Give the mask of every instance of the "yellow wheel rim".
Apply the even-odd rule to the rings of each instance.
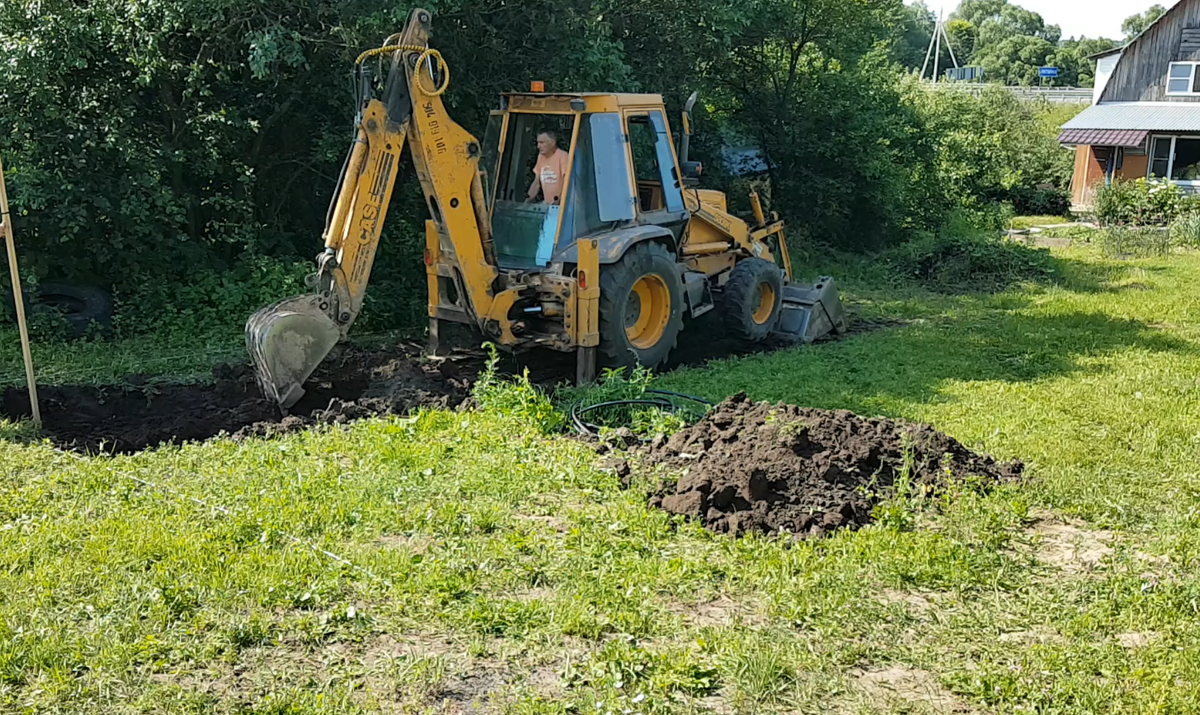
[[[634,285],[629,295],[625,322],[627,338],[634,347],[640,349],[649,349],[659,343],[665,333],[671,314],[671,295],[666,283],[659,275],[648,274],[641,277]]]
[[[776,300],[776,295],[772,286],[768,282],[764,282],[759,285],[757,293],[757,305],[754,310],[752,317],[755,324],[762,325],[768,321],[773,313]]]

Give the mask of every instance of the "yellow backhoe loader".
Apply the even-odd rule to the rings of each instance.
[[[289,298],[260,310],[246,323],[247,343],[263,393],[286,410],[302,397],[305,382],[338,341],[344,339],[360,311],[405,143],[428,204],[425,237],[431,348],[436,349],[442,322],[466,323],[500,346],[516,351],[538,348],[576,352],[578,381],[594,380],[597,365],[657,367],[666,361],[687,319],[716,309],[735,336],[757,342],[774,335],[800,342],[845,329],[844,313],[832,278],[795,286],[780,219],[765,215],[757,195],[752,193],[753,221],[729,214],[724,193],[698,188],[700,165],[687,159],[693,94],[685,109],[678,157],[661,95],[539,92],[504,94],[481,142],[452,120],[441,101],[451,76],[439,53],[429,46],[431,13],[417,8],[404,29],[358,59],[356,76],[359,98],[357,132],[330,209],[310,294]],[[539,140],[556,142],[569,168],[556,201],[530,199]],[[382,83],[372,67],[390,65]]]

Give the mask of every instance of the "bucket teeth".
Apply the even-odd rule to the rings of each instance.
[[[246,344],[253,363],[258,384],[264,396],[280,405],[285,410],[295,405],[304,394],[303,385],[341,337],[339,328],[320,307],[320,300],[316,295],[292,297],[263,308],[250,317],[246,325]]]

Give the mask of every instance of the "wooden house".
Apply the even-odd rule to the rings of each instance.
[[[1075,166],[1072,181],[1072,204],[1082,209],[1092,205],[1096,187],[1117,178],[1167,178],[1189,191],[1200,192],[1200,0],[1181,0],[1126,46],[1094,56],[1097,63],[1093,105],[1062,126],[1059,142],[1075,149]]]

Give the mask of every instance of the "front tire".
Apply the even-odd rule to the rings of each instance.
[[[638,365],[653,368],[665,363],[683,327],[682,317],[684,304],[683,287],[675,259],[662,244],[646,242],[636,245],[627,251],[620,261],[601,268],[600,315],[600,350],[606,366],[632,369]]]
[[[767,338],[778,322],[782,300],[782,272],[774,263],[758,258],[750,258],[742,261],[735,266],[723,291],[722,304],[722,313],[726,326],[738,338],[752,342],[761,342]]]

